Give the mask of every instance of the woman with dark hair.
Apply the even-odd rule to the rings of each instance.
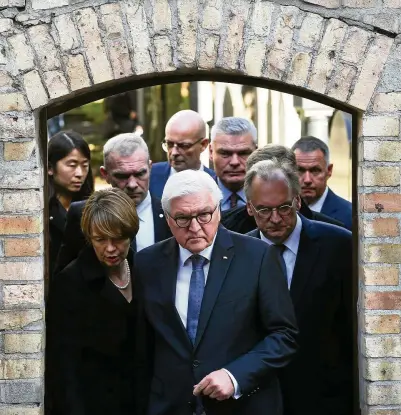
[[[51,280],[58,253],[61,243],[64,231],[66,216],[68,210],[72,202],[86,199],[92,194],[94,186],[93,176],[90,167],[90,162],[91,156],[89,147],[85,140],[77,133],[72,131],[62,131],[50,138],[48,145],[48,177],[49,215],[50,251],[49,260],[50,280]]]
[[[51,342],[48,356],[50,372],[48,380],[53,392],[53,406],[52,415],[138,415],[135,382],[137,365],[136,358],[136,303],[131,275],[133,252],[130,245],[139,228],[139,220],[133,200],[120,189],[112,188],[94,192],[86,202],[81,219],[81,227],[88,244],[80,253],[78,257],[62,270],[54,282],[48,301],[48,330],[51,334]]]

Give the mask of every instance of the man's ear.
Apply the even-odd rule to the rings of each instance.
[[[107,183],[110,184],[107,171],[106,170],[104,166],[101,166],[99,170],[100,172],[101,177],[105,180],[106,180]]]
[[[203,152],[207,147],[209,143],[209,139],[207,138],[205,138],[200,142],[201,146],[201,152]]]
[[[296,210],[299,211],[301,207],[302,201],[301,203],[301,198],[302,197],[298,196],[296,198]]]
[[[251,216],[254,216],[254,213],[249,202],[247,202],[246,206],[248,214]]]
[[[210,143],[209,146],[209,160],[212,161],[213,161],[213,152],[212,143]]]
[[[50,167],[48,169],[48,175],[52,176],[54,174],[53,169],[54,168]]]
[[[329,164],[327,168],[328,173],[327,175],[329,179],[332,175],[333,171],[333,164]]]
[[[149,169],[153,168],[152,167],[152,160],[149,159]]]

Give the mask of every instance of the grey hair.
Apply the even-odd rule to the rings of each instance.
[[[122,157],[129,156],[136,152],[138,150],[143,150],[147,155],[149,160],[149,152],[148,147],[146,143],[141,136],[137,133],[124,133],[111,138],[105,144],[103,148],[103,157],[104,165],[107,166],[108,159],[111,153],[115,153]]]
[[[278,162],[286,162],[293,166],[295,170],[297,167],[296,163],[296,159],[294,151],[286,147],[281,145],[272,144],[268,144],[264,146],[255,150],[248,158],[246,162],[246,170],[249,170],[255,164],[260,161],[273,159],[274,158],[278,160]]]
[[[321,140],[313,136],[305,136],[301,137],[292,147],[293,152],[298,148],[301,152],[305,152],[307,153],[319,150],[323,153],[327,166],[330,160],[330,155],[328,146]]]
[[[247,134],[251,134],[255,147],[258,143],[257,134],[257,130],[253,122],[247,119],[239,117],[226,117],[221,119],[218,123],[213,126],[211,130],[211,141],[213,142],[216,136],[221,134],[228,135],[233,135],[238,136]]]
[[[299,177],[294,167],[289,163],[285,161],[280,162],[278,159],[274,158],[269,160],[260,161],[254,164],[248,172],[246,173],[244,185],[244,189],[247,200],[250,200],[251,194],[252,183],[255,177],[258,177],[265,181],[284,181],[288,186],[294,197],[299,195],[301,190],[299,182]]]
[[[215,204],[219,204],[223,197],[222,193],[214,179],[208,174],[203,171],[188,169],[183,171],[176,173],[169,177],[164,188],[161,201],[164,212],[169,213],[172,199],[202,192],[206,192],[212,195]]]

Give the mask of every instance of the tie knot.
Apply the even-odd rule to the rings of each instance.
[[[283,244],[274,244],[273,246],[275,247],[280,254],[282,256],[286,248],[287,247]]]
[[[192,266],[193,270],[198,270],[202,269],[207,259],[200,255],[199,255],[196,254],[191,256]]]

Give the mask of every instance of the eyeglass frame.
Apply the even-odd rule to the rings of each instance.
[[[182,142],[184,143],[178,143],[174,142],[172,147],[171,150],[175,147],[178,149],[176,150],[186,151],[193,147],[196,144],[207,138],[208,137],[203,137],[198,139],[193,143],[188,143]],[[162,143],[162,148],[167,154],[170,149],[168,147],[168,141],[166,140],[165,139]],[[184,148],[183,149],[182,145],[188,145],[188,147]]]
[[[277,211],[277,213],[281,218],[289,216],[291,212],[291,210],[294,206],[294,202],[296,199],[296,195],[292,200],[291,205],[286,204],[278,206],[278,207],[271,208],[267,207],[257,210],[251,201],[249,201],[250,204],[256,213],[258,217],[262,218],[263,219],[270,220],[271,217],[273,213],[273,211]],[[284,214],[280,213],[279,209],[283,207],[288,207],[291,209],[287,212],[289,213]],[[270,215],[268,217],[264,217],[260,215],[261,210],[262,211],[270,211]]]
[[[181,228],[182,229],[188,228],[191,226],[193,218],[194,220],[195,218],[199,225],[205,225],[211,222],[211,221],[216,210],[219,206],[219,204],[217,204],[213,210],[212,212],[204,212],[197,215],[187,216],[181,216],[177,218],[172,217],[167,211],[167,213],[170,218],[176,223],[177,227]],[[210,219],[206,222],[199,222],[199,216],[203,215],[207,215],[205,214],[210,215]],[[184,226],[179,226],[181,225],[176,221],[181,219],[185,219],[190,221]]]

